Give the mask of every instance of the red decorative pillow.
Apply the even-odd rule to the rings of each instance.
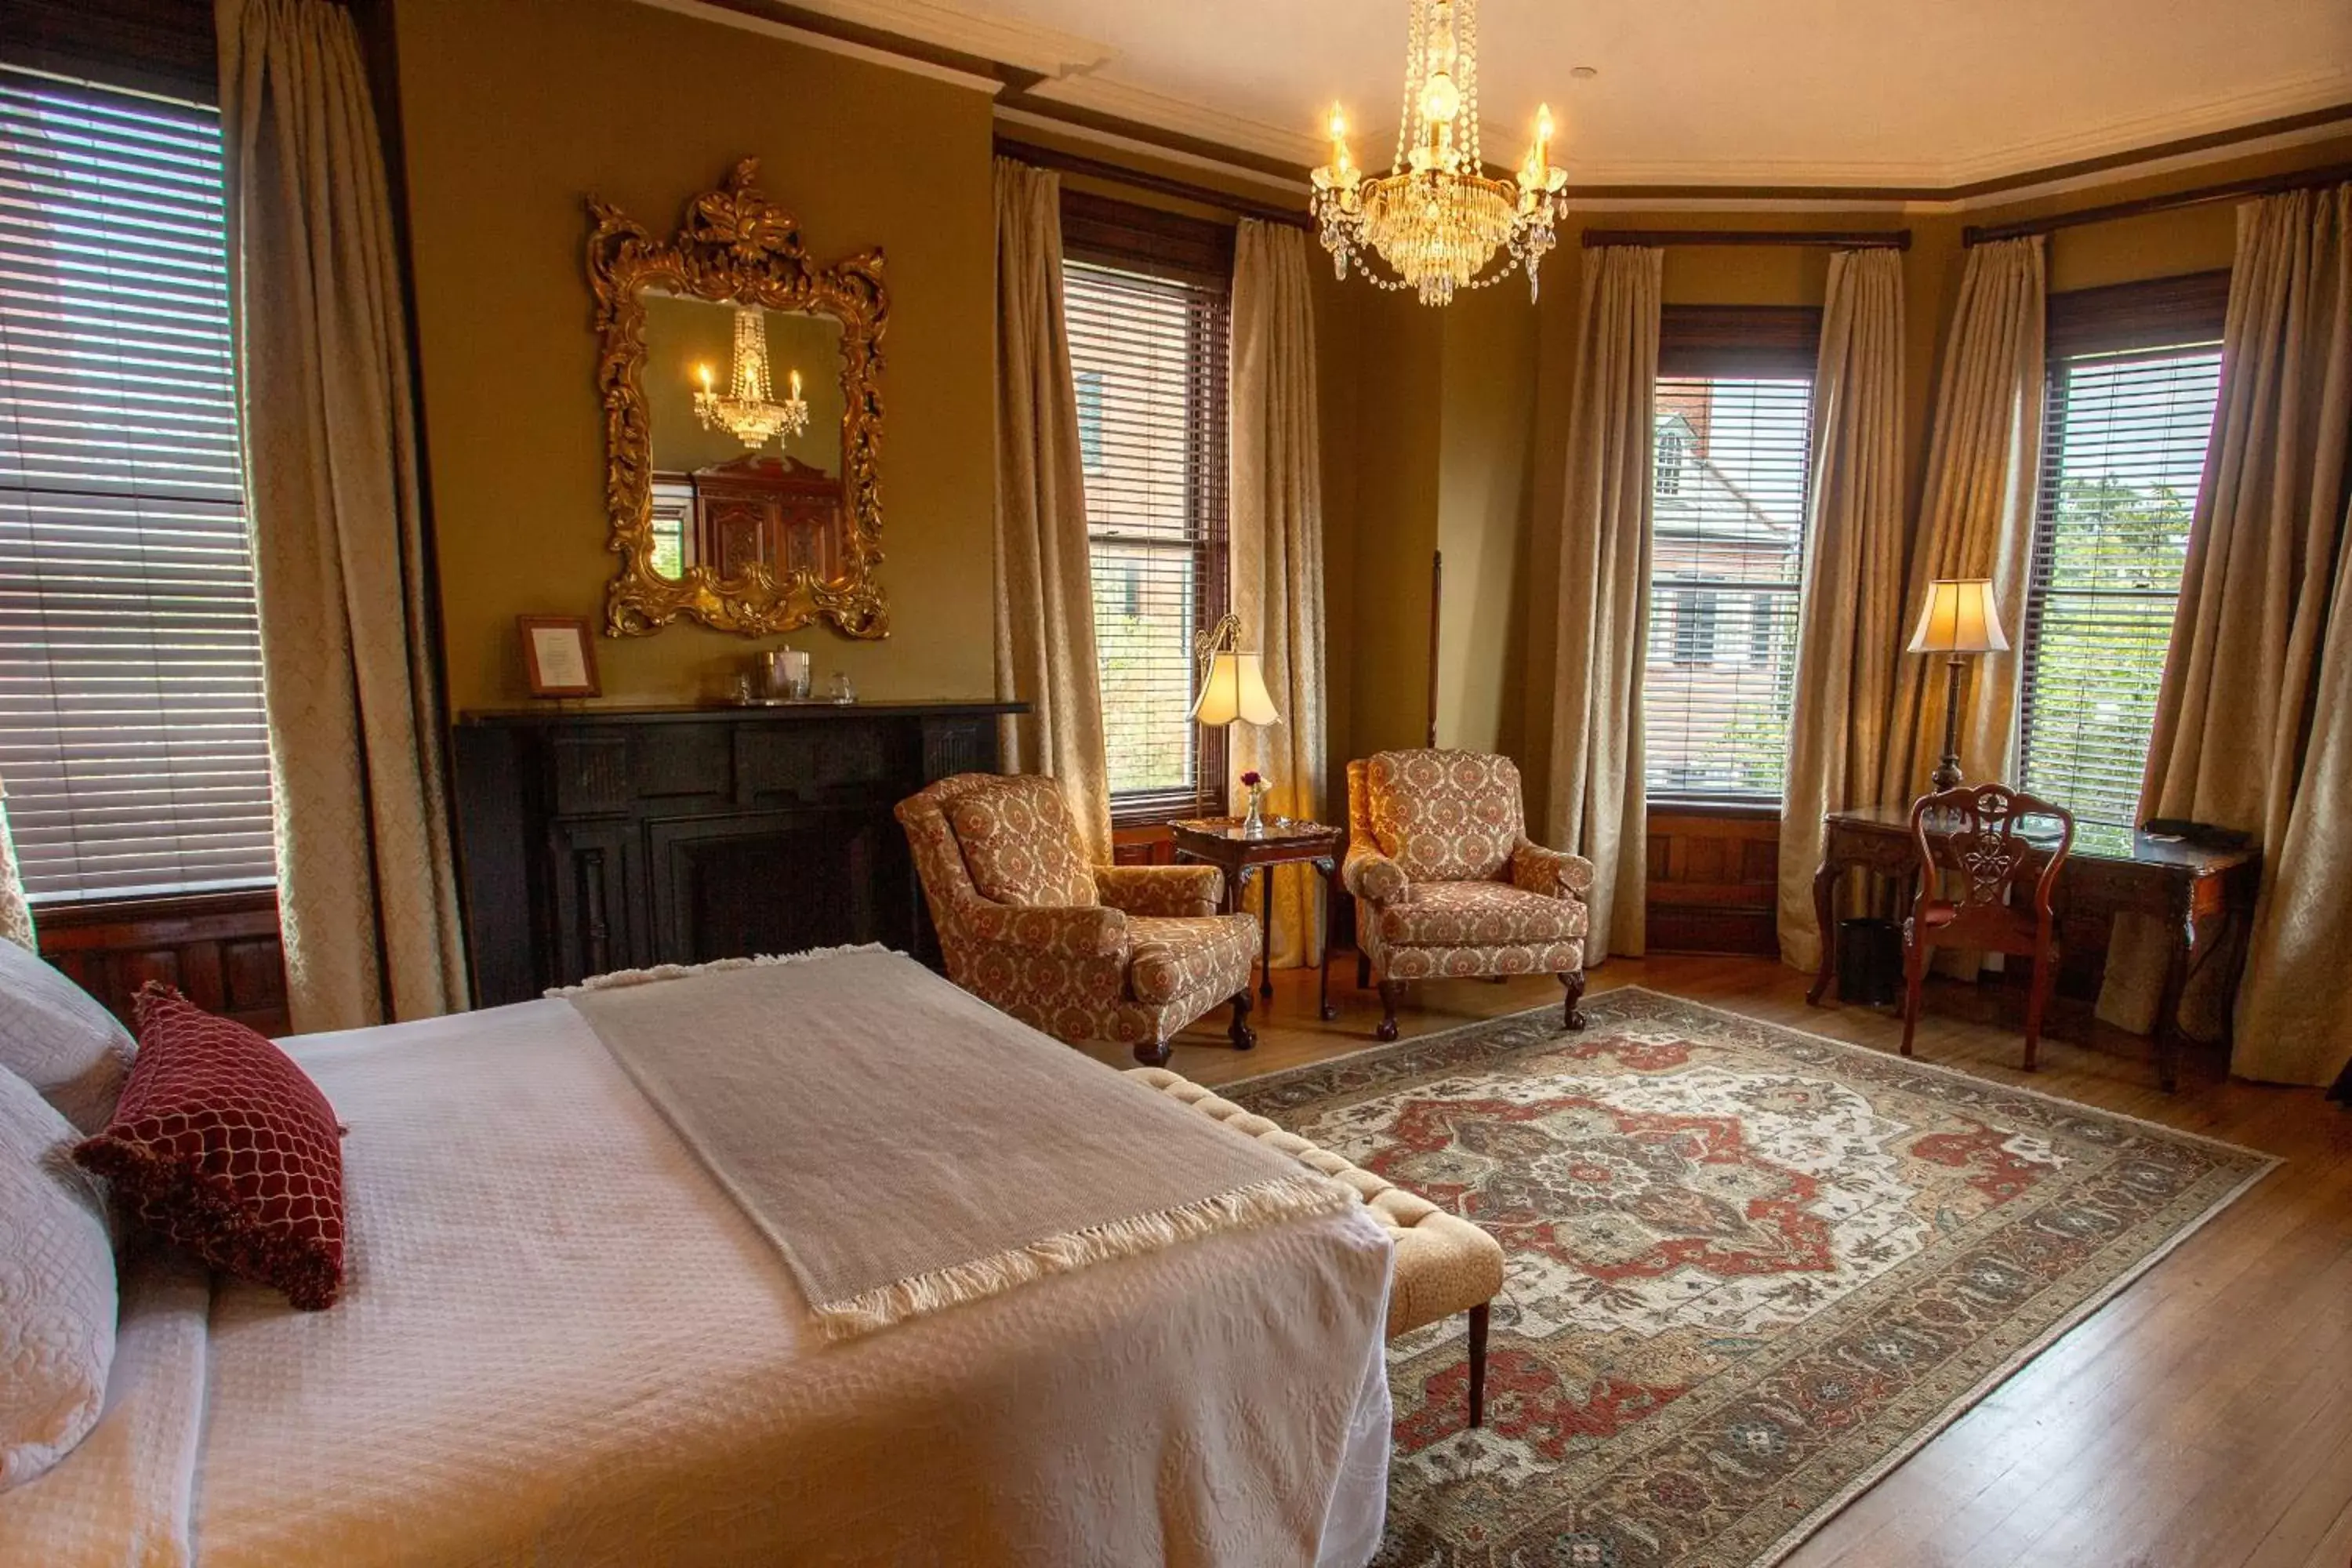
[[[110,1179],[127,1210],[146,1226],[230,1274],[281,1289],[297,1308],[320,1310],[334,1303],[342,1278],[343,1215],[339,1128],[332,1108],[308,1077],[273,1043],[242,1025],[206,1014],[169,986],[150,981],[135,998],[140,1048],[110,1124],[73,1151],[78,1163]]]

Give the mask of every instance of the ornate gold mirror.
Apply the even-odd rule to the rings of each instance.
[[[871,249],[822,268],[807,259],[795,219],[757,190],[757,159],[742,160],[720,188],[690,198],[675,237],[664,241],[609,205],[592,201],[587,260],[602,345],[597,376],[606,421],[609,547],[622,561],[606,597],[606,633],[644,635],[681,617],[751,637],[780,633],[823,619],[853,638],[886,637],[889,617],[876,570],[882,558],[877,468],[882,415],[877,382],[887,311],[881,252]]]

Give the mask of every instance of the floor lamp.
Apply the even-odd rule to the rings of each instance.
[[[1945,742],[1941,762],[1931,776],[1931,789],[1937,794],[1957,788],[1963,783],[1958,739],[1961,672],[1966,657],[2008,650],[2010,645],[2001,627],[1990,579],[1932,580],[1927,601],[1907,647],[1911,653],[1942,653],[1948,656],[1948,686]]]

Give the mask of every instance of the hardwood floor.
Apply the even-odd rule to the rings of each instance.
[[[2265,1151],[2286,1163],[2106,1306],[2018,1373],[1842,1513],[1787,1561],[1794,1568],[2009,1568],[2011,1564],[2076,1568],[2344,1568],[2352,1562],[2352,1113],[2307,1090],[2227,1081],[2217,1060],[2190,1057],[2176,1096],[2156,1089],[2146,1040],[2076,1023],[2044,1035],[2041,1072],[2018,1071],[2020,1038],[2005,996],[1948,983],[1932,994],[1916,1044],[1920,1058]],[[1262,1044],[1244,1055],[1225,1044],[1222,1009],[1179,1038],[1171,1068],[1202,1083],[1221,1083],[1371,1047],[1378,1000],[1354,988],[1352,956],[1341,954],[1330,972],[1336,1022],[1316,1019],[1313,972],[1279,973],[1276,996],[1252,1015]],[[1901,1024],[1887,1011],[1805,1005],[1806,976],[1765,959],[1662,956],[1613,962],[1592,973],[1591,995],[1634,984],[1879,1049],[1895,1049]],[[1545,979],[1424,983],[1399,1018],[1408,1037],[1560,1001],[1558,983]],[[1102,1059],[1131,1066],[1123,1053],[1098,1047]]]

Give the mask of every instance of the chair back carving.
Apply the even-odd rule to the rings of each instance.
[[[1954,873],[1959,888],[1950,901],[1964,919],[1971,910],[2011,905],[2011,890],[2038,857],[2047,856],[2032,886],[2032,910],[2042,922],[2051,919],[2053,889],[2074,838],[2075,822],[2066,808],[1995,783],[1970,784],[1918,797],[1913,804],[1909,820],[1923,871],[1921,902],[1933,899],[1941,872]],[[2021,821],[2028,817],[2055,818],[2062,831],[2053,849],[2020,833]]]

